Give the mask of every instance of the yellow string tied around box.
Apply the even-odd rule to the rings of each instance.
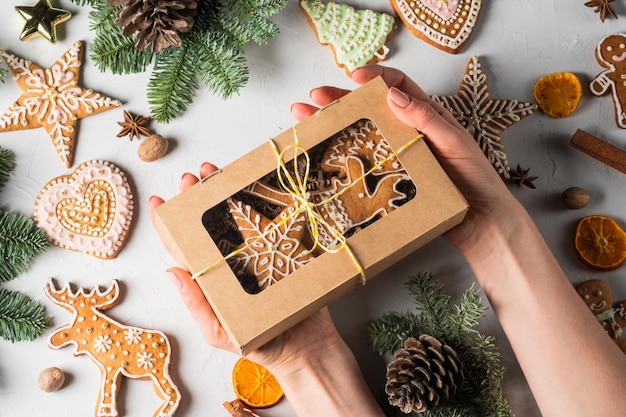
[[[341,190],[331,195],[318,203],[312,203],[309,198],[310,194],[306,186],[308,182],[310,170],[310,157],[307,151],[299,145],[299,139],[294,126],[294,144],[280,151],[273,139],[268,139],[277,158],[277,177],[282,187],[298,204],[296,209],[267,230],[266,234],[272,233],[275,229],[281,226],[305,210],[311,237],[314,242],[310,252],[319,247],[323,252],[334,253],[345,251],[349,256],[361,278],[359,282],[363,286],[366,281],[365,272],[356,255],[347,243],[347,239],[340,230],[328,223],[319,212],[318,207],[327,205],[373,172],[379,169],[390,160],[394,159],[412,145],[425,137],[420,133],[404,144],[400,148],[381,160]],[[237,255],[262,239],[265,235],[260,235],[259,237],[221,258],[213,264],[191,276],[194,280],[203,275],[221,263]],[[321,242],[320,229],[322,225],[338,242],[335,246],[330,247]],[[290,172],[284,160],[286,152],[293,150],[294,175]],[[297,166],[298,157],[304,158],[304,167],[302,175]]]

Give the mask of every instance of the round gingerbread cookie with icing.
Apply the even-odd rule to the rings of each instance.
[[[299,5],[322,45],[328,45],[332,48],[337,65],[344,68],[348,76],[356,69],[365,65],[386,59],[390,49],[385,45],[392,36],[396,26],[394,17],[385,13],[379,13],[369,9],[357,10],[346,4],[331,2],[300,0]]]
[[[125,174],[115,165],[106,161],[92,160],[80,164],[70,176],[60,176],[49,181],[40,192],[35,203],[35,220],[39,227],[45,230],[52,242],[60,247],[84,253],[103,259],[114,259],[123,246],[127,237],[133,216],[133,195]]]
[[[482,5],[482,0],[391,0],[392,6],[404,24],[415,36],[440,49],[449,53],[455,54],[461,51],[470,38],[476,25]]]

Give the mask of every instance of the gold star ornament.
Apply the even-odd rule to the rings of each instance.
[[[50,67],[43,69],[31,62],[6,51],[0,51],[0,55],[8,67],[21,90],[21,95],[0,117],[0,132],[16,131],[43,127],[48,134],[59,156],[66,167],[71,167],[73,158],[77,120],[89,116],[120,106],[121,102],[103,95],[90,89],[86,89],[78,85],[82,54],[82,42],[73,43],[71,48]]]
[[[56,32],[57,25],[66,21],[71,17],[71,13],[66,10],[52,7],[50,0],[39,0],[34,6],[16,6],[15,10],[27,21],[20,36],[20,40],[27,40],[37,36],[42,36],[50,42],[55,43],[57,39]]]

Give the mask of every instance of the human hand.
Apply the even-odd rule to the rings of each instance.
[[[361,85],[378,76],[382,77],[390,88],[388,96],[388,105],[397,117],[408,125],[417,129],[425,135],[430,148],[453,181],[468,201],[470,209],[463,223],[445,234],[449,241],[463,251],[476,246],[482,232],[488,233],[493,222],[504,221],[510,216],[509,208],[516,202],[473,138],[463,126],[440,104],[431,99],[414,81],[398,70],[377,65],[371,65],[355,70],[352,74],[352,79]],[[350,91],[327,86],[314,89],[309,93],[315,105],[295,102],[290,109],[297,120],[303,120],[323,107],[340,98]]]
[[[347,354],[345,346],[333,323],[326,307],[284,333],[280,336],[248,355],[250,359],[264,366],[276,374],[288,374],[296,371],[302,367],[304,363],[309,363],[331,354]],[[176,267],[168,269],[168,275],[180,294],[184,303],[199,327],[206,341],[212,346],[239,354],[239,350],[231,341],[197,283],[191,277],[191,273],[181,268]],[[180,185],[181,192],[189,188],[218,169],[215,165],[208,163],[201,164],[199,177],[187,172],[182,177]],[[149,209],[152,220],[154,210],[165,202],[159,196],[152,196],[149,201]]]

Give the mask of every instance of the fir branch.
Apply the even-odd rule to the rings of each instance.
[[[4,81],[3,77],[7,75],[8,74],[8,70],[6,68],[0,67],[0,82],[4,83]]]
[[[256,15],[252,15],[249,21],[252,30],[252,34],[251,39],[255,42],[260,45],[264,45],[272,38],[278,34],[279,30],[277,26],[272,22],[255,14]]]
[[[448,331],[450,337],[455,339],[459,338],[462,334],[467,334],[473,332],[478,332],[474,329],[478,324],[480,319],[484,316],[486,309],[482,303],[482,302],[479,294],[473,283],[470,288],[464,293],[460,302],[455,308],[455,313],[448,316],[445,320],[450,324],[450,328]]]
[[[45,251],[48,247],[49,240],[44,230],[36,226],[35,222],[31,219],[20,214],[0,211],[0,282],[6,282],[13,279],[26,270],[29,261],[36,255]]]
[[[154,119],[158,122],[166,123],[183,113],[191,102],[195,92],[198,87],[196,68],[197,63],[190,54],[190,47],[186,41],[180,48],[166,48],[158,55],[154,69],[148,85],[148,99]]]
[[[426,316],[428,322],[433,323],[434,326],[446,326],[450,312],[449,306],[450,297],[445,293],[441,282],[433,279],[432,274],[428,273],[417,273],[419,274],[410,276],[407,285],[409,292],[415,299],[417,311]],[[434,328],[431,332],[436,332]],[[433,337],[438,337],[432,334]]]
[[[393,312],[384,315],[376,320],[372,321],[368,327],[368,332],[370,345],[373,351],[380,355],[391,353],[401,347],[406,338],[422,334],[423,323],[419,316],[409,313],[397,313]]]
[[[248,71],[245,57],[240,49],[229,48],[227,44],[228,42],[223,39],[217,39],[213,36],[205,42],[195,42],[196,50],[198,74],[209,90],[216,94],[223,99],[229,98],[248,82]]]
[[[136,49],[134,39],[123,35],[118,27],[110,27],[110,30],[103,30],[95,36],[91,48],[91,57],[100,71],[104,71],[108,69],[114,74],[120,74],[139,73],[145,71],[153,59],[153,55],[150,50],[140,51]]]
[[[116,14],[121,7],[114,7],[110,6],[104,1],[101,2],[95,1],[93,8],[89,13],[90,29],[98,34],[105,33],[111,31],[117,31],[121,36],[121,29],[115,24]]]
[[[430,273],[421,273],[410,277],[407,286],[415,301],[418,314],[406,313],[388,313],[370,323],[368,330],[368,334],[372,350],[379,354],[391,353],[401,345],[407,337],[417,337],[422,334],[426,333],[448,344],[455,350],[462,365],[465,380],[457,395],[447,403],[420,415],[424,417],[512,417],[512,411],[502,392],[501,384],[505,371],[499,362],[501,356],[495,345],[495,338],[481,334],[475,328],[486,309],[482,303],[478,290],[473,284],[463,295],[458,305],[450,307],[450,297],[443,293],[443,285],[434,279]],[[385,413],[390,417],[395,413]]]
[[[91,6],[96,6],[101,3],[103,2],[106,3],[106,0],[69,0],[72,2],[80,6],[90,5]]]
[[[0,337],[11,342],[27,340],[33,340],[42,334],[47,326],[47,317],[44,308],[40,304],[29,297],[18,292],[0,288]]]
[[[14,154],[6,148],[0,147],[0,191],[5,186],[11,174],[15,167]]]

